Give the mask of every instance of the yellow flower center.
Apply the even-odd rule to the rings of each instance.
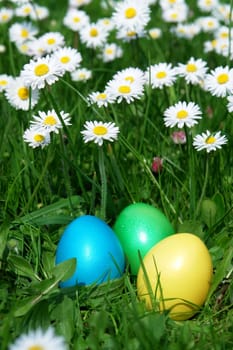
[[[222,37],[220,38],[224,38],[222,39],[227,38],[229,37],[227,36],[229,36],[227,32],[222,32],[220,36]]]
[[[74,16],[73,21],[76,23],[80,22],[80,18],[79,17],[75,17]]]
[[[35,345],[31,346],[27,349],[30,350],[44,350],[44,347],[43,347],[39,345]]]
[[[99,94],[98,94],[96,98],[98,99],[96,100],[103,100],[107,98],[107,94],[105,93],[101,93]]]
[[[18,92],[18,96],[21,98],[19,99],[26,100],[29,98],[29,92],[28,88],[24,87],[20,87],[22,88],[19,88],[17,94]]]
[[[5,80],[0,80],[0,86],[6,86],[7,85],[7,81]]]
[[[125,80],[131,82],[129,83],[133,83],[135,80],[133,76],[129,76],[125,77]]]
[[[127,36],[130,37],[132,37],[136,35],[136,32],[134,31],[129,31],[128,33],[127,31]]]
[[[23,44],[20,46],[20,50],[24,53],[26,53],[28,50],[29,49],[27,44]]]
[[[224,73],[220,74],[217,78],[218,83],[220,84],[224,84],[228,82],[229,81],[229,77],[227,73]]]
[[[55,44],[56,40],[53,38],[49,38],[47,41],[48,46],[49,45],[51,45]]]
[[[213,48],[215,48],[217,44],[217,40],[215,39],[211,41],[211,44]]]
[[[2,18],[3,21],[7,21],[9,19],[9,15],[5,14],[3,14],[1,18]]]
[[[95,126],[93,130],[93,133],[98,136],[102,136],[106,134],[107,134],[108,130],[105,126],[98,125],[100,126]]]
[[[195,64],[191,63],[190,63],[186,65],[186,71],[190,73],[196,72],[197,70],[197,66]]]
[[[24,28],[21,30],[21,37],[23,38],[27,38],[29,34],[28,30]]]
[[[40,143],[38,142],[43,142],[45,138],[43,135],[39,134],[35,134],[34,137],[34,141]],[[41,350],[41,349],[43,350],[41,347],[37,346],[34,346],[28,349],[33,350],[38,350],[36,349]]]
[[[214,136],[210,135],[205,141],[206,144],[212,144],[216,142],[216,138]]]
[[[31,12],[31,8],[29,7],[25,7],[23,11],[25,14],[29,14]]]
[[[131,7],[127,8],[129,9],[126,9],[125,13],[125,17],[129,19],[134,18],[137,14],[137,12],[135,8]]]
[[[165,78],[167,75],[168,74],[164,71],[161,71],[156,73],[156,78],[161,79]]]
[[[43,122],[44,125],[50,125],[48,126],[56,125],[57,123],[57,121],[55,117],[51,115],[50,115],[46,116],[46,117]]]
[[[79,73],[79,78],[81,79],[85,79],[86,78],[86,74],[84,73]]]
[[[175,12],[170,15],[171,19],[177,20],[176,19],[178,18],[178,14]]]
[[[111,55],[113,53],[113,49],[109,48],[108,47],[105,51],[106,54]]]
[[[188,114],[189,113],[185,110],[182,110],[178,111],[176,116],[177,116],[178,119],[183,119],[187,118]]]
[[[176,0],[169,0],[169,3],[173,4],[176,3]]]
[[[150,31],[149,33],[150,37],[154,39],[158,38],[159,35],[157,31]]]
[[[207,5],[211,5],[212,4],[212,0],[205,0],[205,4]]]
[[[64,64],[69,62],[70,61],[70,57],[66,56],[64,56],[60,58],[61,63],[65,63]]]
[[[119,87],[118,90],[119,92],[123,94],[127,94],[131,92],[131,90],[130,86],[126,85],[123,85]]]
[[[208,21],[207,24],[208,27],[213,27],[214,26],[214,22],[212,21]]]
[[[99,36],[98,35],[98,30],[95,28],[91,28],[90,32],[90,36],[93,37]]]
[[[109,25],[110,24],[110,20],[108,19],[104,19],[103,22],[104,25]]]
[[[49,72],[49,68],[47,64],[42,63],[35,67],[34,72],[36,76],[41,76],[45,75]]]

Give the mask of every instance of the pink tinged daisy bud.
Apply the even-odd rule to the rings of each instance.
[[[213,117],[213,110],[211,106],[207,106],[206,110],[206,114],[209,119],[212,119]]]
[[[163,163],[163,159],[159,157],[154,157],[152,163],[151,169],[154,174],[157,174],[161,172],[162,171]]]
[[[186,142],[186,136],[185,132],[181,130],[182,131],[174,131],[171,135],[171,137],[174,143],[177,144],[185,144]]]

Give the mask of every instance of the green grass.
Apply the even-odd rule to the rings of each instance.
[[[83,58],[82,65],[92,70],[93,78],[85,83],[74,83],[67,74],[49,89],[42,91],[39,103],[33,111],[25,112],[10,107],[2,92],[0,96],[1,111],[0,126],[0,337],[1,350],[5,350],[18,336],[30,329],[53,325],[57,333],[63,335],[72,349],[164,349],[168,350],[189,349],[233,349],[233,308],[232,262],[233,224],[232,210],[233,200],[233,163],[232,152],[233,129],[232,114],[227,111],[225,98],[216,98],[196,87],[187,86],[182,78],[171,88],[160,90],[147,89],[143,98],[129,105],[124,103],[112,105],[105,109],[88,106],[85,99],[90,92],[102,89],[115,72],[129,66],[139,67],[144,70],[150,64],[162,62],[183,63],[192,56],[205,59],[210,69],[228,63],[228,58],[212,53],[203,53],[203,41],[211,39],[211,34],[201,33],[191,41],[176,38],[169,30],[170,26],[162,21],[158,5],[151,8],[153,12],[150,27],[156,25],[163,30],[162,38],[154,42],[143,38],[128,44],[121,43],[124,51],[123,57],[105,65],[94,52],[80,43],[79,49]],[[105,170],[107,178],[106,221],[112,227],[121,209],[133,202],[146,202],[162,210],[175,228],[176,232],[191,232],[202,238],[211,253],[214,269],[214,276],[209,295],[204,306],[193,319],[182,322],[172,321],[167,313],[161,314],[156,310],[149,312],[137,297],[135,277],[127,270],[122,279],[102,286],[77,287],[66,290],[59,288],[59,281],[71,275],[75,263],[71,261],[56,267],[54,261],[57,244],[67,224],[82,214],[103,215],[102,191],[103,185],[99,166],[97,145],[84,144],[80,133],[85,120],[115,121],[120,128],[119,141],[103,145]],[[207,156],[204,152],[197,152],[187,145],[174,146],[170,136],[172,130],[165,128],[162,116],[165,109],[179,100],[193,101],[199,104],[205,116],[196,127],[192,128],[192,136],[207,129],[214,131],[221,130],[228,137],[228,143],[221,149]],[[33,115],[39,110],[47,110],[52,108],[69,112],[72,117],[72,125],[55,137],[47,148],[33,150],[23,142],[22,135]],[[0,25],[0,44],[6,45],[7,51],[0,58],[0,74],[18,75],[28,58],[18,52],[16,48],[8,39],[8,27],[17,20],[13,18],[10,24]],[[67,45],[73,45],[73,33],[61,24],[68,4],[49,0],[39,2],[51,9],[50,18],[39,24],[40,34],[50,31],[59,31],[64,34]],[[109,16],[112,12],[100,10],[99,1],[94,1],[85,8],[94,21],[100,17]],[[162,172],[156,177],[151,171],[151,163],[154,156],[161,156],[164,160]],[[194,12],[194,18],[201,15],[194,0],[188,3]],[[213,118],[207,118],[206,112],[210,106],[213,112]],[[209,166],[207,179],[205,175],[207,161]],[[52,18],[57,21],[54,27],[51,22]],[[0,6],[9,4],[3,1]]]

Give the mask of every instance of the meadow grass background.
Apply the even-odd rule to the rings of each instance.
[[[72,82],[68,73],[48,90],[43,89],[36,111],[54,108],[70,113],[72,117],[72,125],[60,135],[55,135],[50,145],[42,149],[31,149],[22,139],[23,132],[29,125],[33,111],[26,112],[12,108],[1,93],[0,98],[1,109],[0,126],[0,266],[1,270],[0,299],[0,343],[3,350],[18,336],[28,330],[53,324],[57,332],[64,336],[72,349],[233,349],[233,318],[232,307],[233,297],[232,276],[224,283],[232,268],[232,235],[233,229],[232,208],[233,196],[232,192],[233,176],[232,138],[233,130],[232,114],[227,111],[225,98],[217,98],[195,86],[188,86],[182,78],[171,88],[156,90],[147,89],[143,98],[130,104],[122,103],[100,109],[88,105],[85,99],[90,92],[103,89],[108,80],[118,71],[129,66],[138,67],[144,70],[151,64],[162,62],[185,63],[191,56],[207,60],[209,69],[219,66],[232,65],[228,58],[213,53],[204,53],[203,42],[212,36],[208,33],[199,33],[192,41],[177,38],[170,30],[171,25],[162,20],[159,5],[152,7],[150,27],[155,26],[162,28],[162,37],[155,41],[143,37],[128,44],[121,42],[124,56],[109,63],[103,63],[93,50],[86,48],[80,41],[78,48],[83,57],[81,65],[92,70],[93,78],[84,83]],[[215,274],[208,298],[202,309],[193,319],[182,322],[174,322],[166,314],[161,314],[156,310],[149,312],[137,298],[135,278],[127,271],[121,281],[96,289],[79,287],[62,291],[58,286],[59,281],[67,275],[72,267],[68,264],[59,269],[54,267],[54,260],[57,243],[66,225],[75,218],[83,214],[99,215],[101,186],[98,161],[98,147],[91,143],[85,145],[80,133],[85,120],[115,121],[120,128],[120,139],[112,144],[103,144],[108,188],[106,221],[111,227],[122,209],[132,202],[146,202],[162,210],[175,228],[176,232],[189,232],[197,234],[206,244],[212,256]],[[197,152],[187,145],[174,145],[171,138],[171,130],[165,127],[162,116],[167,107],[181,100],[197,102],[206,116],[193,129],[194,135],[208,129],[214,131],[222,130],[229,141],[222,149],[208,155],[203,152]],[[41,34],[50,31],[58,31],[64,35],[67,46],[74,46],[74,34],[61,23],[67,9],[67,1],[39,1],[50,9],[50,17],[38,24]],[[9,24],[0,26],[1,44],[6,45],[6,52],[0,55],[0,72],[17,76],[25,63],[29,61],[28,57],[19,53],[8,37]],[[112,14],[110,10],[101,10],[99,1],[93,1],[85,9],[93,21]],[[156,177],[151,170],[152,159],[156,156],[163,157],[163,170]],[[193,0],[189,4],[195,17],[202,15]],[[207,156],[209,164],[209,175],[205,180],[205,173]],[[205,181],[207,180],[203,201],[199,203]],[[207,117],[210,108],[213,116]]]

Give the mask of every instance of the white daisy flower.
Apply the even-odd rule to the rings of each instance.
[[[198,119],[201,119],[201,111],[198,105],[193,102],[189,102],[189,103],[180,101],[173,106],[171,106],[165,110],[164,115],[164,120],[166,127],[172,127],[176,126],[179,128],[183,128],[184,126],[191,127],[198,123]]]
[[[162,30],[160,28],[154,27],[155,28],[150,28],[148,31],[148,33],[151,39],[155,39],[153,40],[160,38],[162,35]]]
[[[210,40],[204,41],[204,52],[207,53],[215,51],[215,49],[217,45],[217,40],[215,39],[211,40],[210,42]]]
[[[38,111],[38,116],[34,115],[32,122],[31,120],[31,125],[47,132],[53,132],[57,134],[58,134],[59,130],[60,129],[65,125],[71,125],[70,120],[71,119],[69,114],[64,112],[65,111],[61,111],[58,117],[58,115],[53,108],[50,112],[50,109],[48,112]]]
[[[28,56],[31,57],[33,56],[33,53],[31,49],[31,43],[35,41],[33,40],[29,40],[27,41],[22,42],[18,43],[15,43],[16,46],[18,51],[23,54]]]
[[[117,39],[121,40],[125,42],[129,42],[136,39],[147,36],[146,35],[146,32],[144,28],[145,27],[142,27],[138,26],[138,28],[132,31],[125,28],[119,28],[116,35]]]
[[[185,3],[180,5],[170,7],[163,10],[162,15],[163,20],[168,23],[178,23],[186,21],[188,17],[188,7]]]
[[[214,47],[214,51],[218,54],[223,56],[226,57],[228,56],[230,47],[231,47],[230,55],[231,54],[232,56],[232,50],[233,40],[229,41],[229,39],[217,39]]]
[[[31,12],[33,7],[32,6],[30,3],[25,3],[27,4],[24,4],[20,6],[18,6],[15,10],[15,12],[16,16],[21,17],[27,17],[29,16]]]
[[[165,86],[172,86],[173,84],[176,80],[176,71],[174,67],[173,69],[171,63],[161,63],[155,64],[148,67],[146,72],[145,75],[147,83],[148,84],[150,84],[153,89],[157,88],[161,89]]]
[[[213,70],[208,74],[206,74],[204,85],[206,90],[210,92],[213,96],[221,97],[225,97],[227,94],[231,94],[233,91],[233,69],[226,66],[225,67],[219,66]]]
[[[43,148],[49,144],[50,144],[51,139],[50,137],[50,133],[46,131],[43,129],[38,129],[38,127],[31,127],[27,129],[26,129],[23,135],[23,140],[27,143],[28,143],[30,147],[35,148],[39,147]]]
[[[69,0],[69,6],[72,7],[78,7],[83,6],[88,4],[93,0]]]
[[[85,44],[88,48],[94,48],[94,49],[102,46],[105,44],[108,36],[108,32],[100,25],[93,23],[89,24],[88,24],[80,30],[80,38],[81,42]]]
[[[107,43],[109,44],[105,44],[100,55],[101,59],[102,57],[103,62],[110,62],[116,59],[117,58],[122,57],[123,53],[123,52],[122,48],[118,45],[114,43]]]
[[[228,25],[231,19],[232,22],[233,18],[233,14],[231,10],[231,5],[229,4],[225,4],[219,3],[212,12],[213,16],[215,16],[221,21]]]
[[[221,132],[219,131],[215,133],[211,133],[208,129],[207,131],[199,135],[197,135],[194,137],[193,144],[194,148],[198,151],[204,150],[204,148],[207,152],[208,153],[212,151],[214,151],[218,149],[221,149],[223,145],[227,143],[227,139],[225,135],[222,135],[221,137]]]
[[[225,25],[221,25],[216,31],[214,34],[216,40],[217,39],[229,40],[230,35],[232,38],[233,33],[233,29],[232,28],[230,29],[226,26]]]
[[[38,103],[39,97],[39,93],[38,89],[31,90],[31,93],[28,86],[26,86],[22,77],[18,77],[16,78],[11,80],[8,85],[5,91],[5,95],[9,103],[16,109],[24,110],[26,111],[33,107]]]
[[[21,73],[21,77],[23,78],[26,85],[31,87],[32,89],[36,89],[36,88],[40,89],[44,88],[46,84],[51,85],[56,82],[59,78],[64,75],[64,69],[59,65],[58,65],[56,60],[52,57],[47,56],[39,58],[35,61],[36,60],[30,60],[30,62],[24,65],[23,69]]]
[[[199,17],[196,22],[198,23],[203,31],[209,33],[215,32],[219,27],[220,25],[219,20],[212,16],[206,16],[204,17]]]
[[[92,71],[86,68],[80,68],[73,71],[70,73],[72,81],[80,81],[85,82],[90,79],[92,78]]]
[[[37,28],[34,26],[29,22],[25,22],[21,23],[15,23],[9,27],[9,37],[11,42],[14,42],[21,43],[25,41],[34,39],[34,38],[38,32]]]
[[[135,99],[139,99],[143,96],[144,90],[145,76],[143,71],[141,69],[129,67],[118,72],[114,75],[112,80],[107,83],[106,90],[107,94],[111,95],[119,103],[124,100],[128,103],[132,103]]]
[[[191,84],[196,85],[203,81],[208,68],[207,69],[207,64],[204,60],[200,59],[196,59],[192,57],[191,57],[186,64],[179,63],[177,68],[176,69],[177,74],[185,79],[188,84]]]
[[[6,46],[2,44],[0,44],[0,54],[3,53],[7,52],[6,51]]]
[[[14,13],[12,9],[6,8],[4,7],[0,9],[0,24],[4,24],[9,22],[13,17]]]
[[[67,27],[73,31],[78,32],[90,22],[89,16],[84,11],[75,9],[76,8],[70,8],[67,12],[63,20],[63,24]]]
[[[34,3],[33,6],[32,11],[30,13],[30,19],[33,20],[43,20],[47,18],[48,18],[50,13],[48,8],[44,6],[40,6],[40,5]]]
[[[40,39],[42,43],[42,46],[44,43],[44,50],[48,53],[54,52],[54,51],[63,46],[64,46],[65,41],[64,37],[61,33],[57,32],[48,32],[40,37]]]
[[[112,16],[112,19],[117,29],[123,28],[129,31],[136,31],[138,27],[143,28],[147,25],[150,19],[150,9],[148,3],[140,0],[126,0],[120,2],[116,4],[115,9]]]
[[[98,24],[96,25],[99,25],[103,27],[103,29],[104,29],[109,32],[114,29],[114,24],[111,18],[105,17],[106,18],[102,18],[98,19],[96,23]]]
[[[14,343],[9,346],[9,350],[27,350],[31,349],[44,350],[68,350],[68,347],[66,346],[64,338],[55,334],[53,329],[54,328],[50,327],[46,330],[39,329],[32,331],[31,331],[27,334],[23,334],[18,338],[16,339]]]
[[[46,50],[45,46],[44,41],[41,40],[41,38],[37,38],[37,39],[25,42],[26,45],[28,45],[28,51],[30,54],[30,56],[34,57],[36,59],[45,55],[46,54]],[[19,46],[17,44],[17,46],[19,50]]]
[[[124,83],[124,81],[132,83],[137,83],[141,85],[144,85],[146,81],[145,75],[143,71],[139,68],[135,67],[130,67],[123,69],[114,74],[112,79],[122,80]]]
[[[119,127],[116,126],[115,123],[109,122],[107,123],[95,121],[94,122],[90,121],[86,121],[84,125],[85,130],[81,131],[82,136],[83,134],[84,142],[86,143],[92,141],[100,146],[102,146],[104,140],[109,141],[111,142],[116,140],[118,136],[119,131]]]
[[[171,32],[175,34],[178,38],[184,38],[189,40],[193,39],[196,35],[200,33],[201,29],[201,27],[196,23],[178,23],[176,26],[171,28]]]
[[[5,74],[0,74],[0,92],[1,92],[5,91],[10,82],[13,80],[13,77],[9,75]]]
[[[197,3],[198,8],[202,11],[205,12],[210,12],[215,9],[218,4],[219,6],[219,0],[198,0]]]
[[[125,81],[117,79],[112,79],[114,80],[109,81],[106,87],[106,92],[114,98],[118,103],[122,102],[124,100],[128,103],[132,103],[135,99],[139,99],[143,96],[143,92],[144,92],[143,86],[138,83],[132,83],[129,81]]]
[[[88,100],[90,104],[94,104],[95,102],[99,108],[103,106],[106,107],[110,104],[114,102],[115,100],[113,96],[109,95],[106,91],[101,92],[97,91],[99,92],[93,92],[88,95]]]
[[[81,54],[75,49],[70,47],[64,47],[55,51],[53,55],[57,60],[57,63],[61,65],[61,67],[63,67],[65,71],[71,72],[78,68],[80,65],[80,63],[82,60]]]
[[[159,0],[159,4],[162,9],[165,10],[169,8],[176,7],[184,5],[185,1],[183,0]]]

